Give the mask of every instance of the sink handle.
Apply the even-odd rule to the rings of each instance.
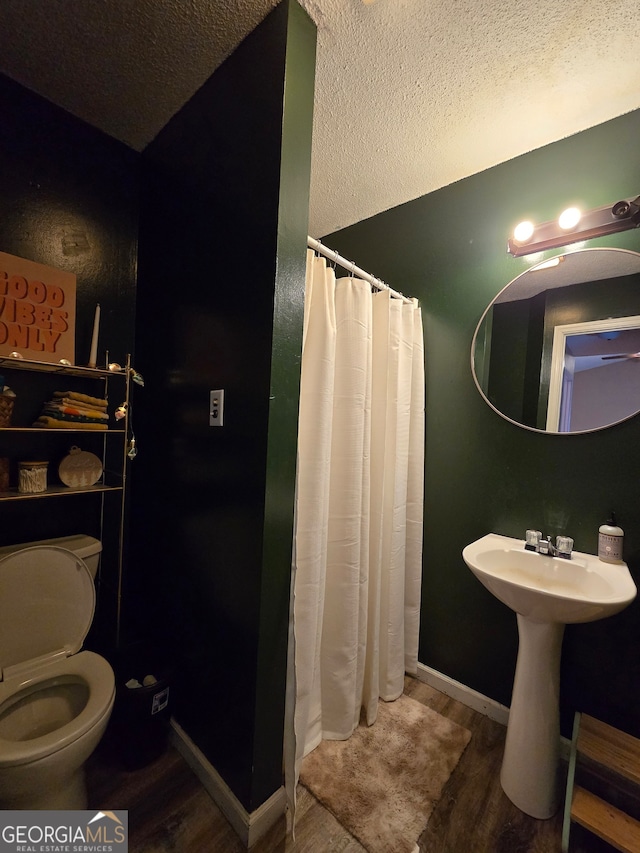
[[[557,556],[567,559],[571,559],[574,541],[571,537],[565,536],[556,536],[556,548]]]
[[[533,530],[526,530],[525,547],[526,550],[535,551],[539,551],[539,545],[542,535],[541,531]]]

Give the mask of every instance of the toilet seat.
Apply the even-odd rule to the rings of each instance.
[[[40,662],[49,655],[56,654],[72,655],[80,650],[93,620],[95,605],[95,589],[91,575],[84,561],[70,550],[56,546],[44,545],[25,548],[0,559],[0,679],[10,677],[12,667],[28,668],[29,661]]]
[[[90,730],[106,715],[111,713],[115,696],[115,676],[109,663],[99,655],[90,651],[83,651],[75,655],[43,666],[29,678],[16,677],[0,683],[0,714],[27,694],[49,687],[76,681],[84,682],[88,689],[87,703],[80,713],[66,724],[42,736],[22,741],[11,741],[0,737],[0,768],[29,763],[52,754],[64,748]]]
[[[90,651],[80,651],[93,619],[95,607],[95,589],[89,568],[77,554],[58,546],[44,545],[25,548],[0,559],[0,713],[31,693],[75,681],[86,684],[88,691],[87,704],[74,719],[45,735],[22,741],[0,739],[0,768],[26,763],[51,755],[79,738],[111,711],[115,695],[115,678],[112,668],[104,658]]]

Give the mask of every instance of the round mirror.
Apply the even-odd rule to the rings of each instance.
[[[511,422],[534,431],[571,434],[599,430],[629,418],[640,411],[640,253],[626,250],[597,248],[570,252],[540,263],[518,276],[497,295],[482,315],[472,340],[471,361],[474,379],[481,394],[495,411]]]

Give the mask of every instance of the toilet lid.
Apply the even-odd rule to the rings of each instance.
[[[69,550],[56,546],[35,546],[12,553],[0,560],[0,672],[8,667],[63,650],[70,655],[80,650],[93,620],[95,605],[95,588],[88,568],[82,559]]]

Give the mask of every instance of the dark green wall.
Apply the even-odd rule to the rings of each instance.
[[[284,0],[225,62],[144,151],[136,337],[136,367],[145,376],[144,405],[133,413],[139,452],[132,481],[132,571],[126,592],[129,641],[151,636],[166,643],[175,658],[173,715],[250,812],[282,785],[282,748],[296,445],[315,54],[315,26],[296,3]],[[209,390],[225,390],[224,427],[209,428]]]
[[[496,415],[481,398],[470,375],[470,343],[483,310],[503,286],[527,268],[531,261],[506,255],[506,236],[525,215],[542,222],[553,218],[570,203],[595,207],[640,193],[640,112],[634,112],[500,165],[326,237],[326,243],[403,292],[419,298],[423,308],[427,372],[424,572],[419,661],[502,703],[509,704],[517,649],[516,618],[476,581],[461,559],[462,547],[489,531],[522,538],[527,527],[574,536],[576,549],[596,553],[598,527],[613,508],[626,533],[625,558],[640,585],[640,417],[603,431],[581,436],[544,435],[518,428]],[[636,601],[626,611],[605,621],[567,627],[564,644],[561,700],[564,727],[572,710],[578,707],[640,736],[640,602]],[[588,247],[611,246],[640,251],[640,233],[633,231],[604,240],[591,240]]]
[[[7,78],[0,75],[0,251],[76,274],[76,364],[88,363],[96,302],[101,305],[98,357],[102,366],[108,349],[111,359],[123,363],[133,346],[138,216],[138,154]],[[103,539],[98,609],[88,643],[113,658],[118,582],[118,540],[120,493],[106,493],[104,508],[100,493],[3,503],[0,518],[0,545],[79,533],[99,536],[101,512],[114,519]],[[102,456],[102,439],[92,435],[10,433],[0,439],[0,456],[10,457],[12,485],[17,483],[17,460],[36,457],[49,460],[49,483],[57,483],[57,466],[73,444]],[[30,426],[54,390],[65,390],[59,377],[3,369],[5,379],[17,393],[13,425]],[[115,378],[111,383],[110,412],[124,399],[124,381]],[[73,389],[97,396],[105,387],[91,379],[83,385],[73,379]],[[122,444],[114,436],[109,440],[120,465]]]
[[[530,338],[527,333],[531,320],[530,304],[526,299],[494,305],[491,326],[490,364],[489,362],[487,397],[502,413],[520,423],[530,423],[525,414],[528,385],[525,380],[528,364],[528,349],[527,342]],[[535,418],[530,425],[536,426]],[[539,368],[537,386],[539,385]]]
[[[145,376],[145,389],[135,388],[131,415],[139,452],[130,472],[131,547],[125,558],[122,643],[115,650],[115,611],[118,601],[116,552],[105,542],[103,586],[95,645],[111,659],[119,676],[132,674],[131,665],[172,669],[172,712],[250,812],[282,784],[282,750],[297,426],[316,38],[314,24],[295,2],[284,0],[164,129],[141,156],[5,78],[0,78],[0,202],[0,250],[77,273],[77,362],[89,351],[95,304],[101,302],[100,349],[122,364],[133,348],[135,307],[137,303],[135,367]],[[3,504],[0,544],[79,532],[99,534],[100,502],[71,496],[61,502],[48,501],[34,533],[32,502]],[[16,416],[30,422],[52,390],[41,377],[24,374],[17,381]],[[225,426],[219,430],[208,427],[209,391],[219,387],[226,390]],[[69,441],[61,437],[44,458],[67,455]],[[0,448],[0,455],[34,455],[14,445]],[[139,212],[140,236],[138,290],[136,295]]]

